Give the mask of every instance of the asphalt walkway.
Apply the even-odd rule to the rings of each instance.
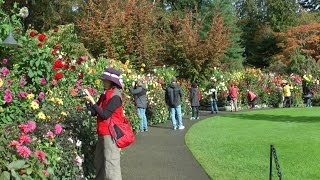
[[[122,155],[121,163],[123,180],[208,180],[210,179],[206,173],[195,159],[185,143],[185,135],[189,128],[195,123],[203,119],[205,119],[211,116],[210,112],[200,112],[200,120],[195,120],[191,121],[187,116],[183,120],[185,128],[184,130],[172,130],[172,126],[170,121],[149,128],[149,132],[146,132],[137,134],[135,143],[129,147],[125,149],[124,155]]]

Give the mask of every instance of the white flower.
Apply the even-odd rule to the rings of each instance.
[[[157,70],[157,69],[153,69],[153,70],[156,74]]]
[[[67,139],[69,142],[73,143],[74,142],[72,138],[71,137]]]
[[[24,18],[28,17],[29,14],[28,9],[27,7],[24,7],[20,9],[19,14],[20,17]]]
[[[80,167],[82,166],[83,160],[80,156],[77,155],[74,161],[75,161],[76,165]]]
[[[80,147],[82,143],[80,140],[77,140],[76,145],[78,147]]]
[[[59,55],[58,58],[61,59],[64,57],[61,55]]]

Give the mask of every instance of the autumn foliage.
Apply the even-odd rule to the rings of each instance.
[[[83,40],[95,55],[104,55],[111,58],[117,58],[124,61],[128,59],[132,60],[134,65],[138,68],[142,63],[146,64],[146,70],[153,68],[151,67],[167,64],[177,68],[182,76],[196,79],[198,75],[211,73],[214,67],[220,65],[220,60],[229,44],[229,30],[225,27],[223,19],[217,11],[213,17],[211,26],[205,37],[200,35],[205,26],[197,12],[186,12],[183,14],[176,12],[168,13],[151,2],[147,0],[107,0],[105,1],[90,1],[86,7],[87,15],[78,21],[78,26],[81,31]]]
[[[277,58],[282,61],[286,64],[290,63],[290,56],[297,50],[301,50],[301,51],[304,55],[313,59],[317,62],[319,62],[320,58],[320,23],[310,23],[312,24],[303,25],[295,27],[290,27],[286,33],[281,33],[280,32],[279,37],[284,39],[284,41],[283,42],[278,44],[283,50],[279,55],[278,53]]]

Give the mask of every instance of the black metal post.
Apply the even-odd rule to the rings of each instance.
[[[269,180],[272,180],[272,160],[273,162],[272,157],[273,157],[272,153],[273,149],[273,145],[270,145],[270,163],[269,176]]]

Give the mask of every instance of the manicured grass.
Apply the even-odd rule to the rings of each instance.
[[[186,142],[195,157],[212,179],[217,180],[231,179],[240,180],[257,180],[268,179],[269,173],[269,163],[270,143],[276,147],[281,169],[283,175],[283,179],[298,180],[312,180],[320,179],[320,108],[301,108],[291,109],[280,109],[262,110],[232,114],[208,119],[193,125],[186,135]],[[274,179],[277,179],[275,165],[273,165]]]

